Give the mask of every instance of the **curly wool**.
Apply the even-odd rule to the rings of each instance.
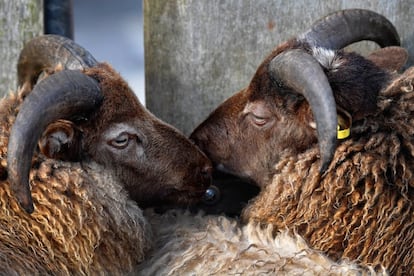
[[[148,258],[140,266],[140,274],[145,275],[267,275],[358,275],[374,273],[368,267],[364,268],[350,262],[344,261],[340,263],[334,262],[319,252],[309,248],[304,240],[299,236],[283,230],[274,235],[274,230],[272,225],[262,228],[257,223],[250,223],[242,227],[237,220],[223,216],[205,215],[201,214],[193,215],[181,211],[172,210],[162,215],[146,210],[145,215],[152,225],[156,239],[153,252],[148,254]]]
[[[296,231],[310,243],[311,247],[325,252],[335,260],[346,258],[377,267],[384,267],[392,274],[414,274],[414,175],[414,93],[413,88],[414,68],[408,70],[393,82],[380,95],[378,103],[378,113],[354,124],[351,131],[351,137],[339,144],[329,170],[321,178],[319,174],[319,152],[316,146],[297,156],[287,156],[274,166],[275,173],[271,184],[266,187],[243,212],[243,220],[269,224],[279,229],[289,228]]]
[[[30,175],[30,181],[35,210],[30,216],[21,209],[11,193],[10,186],[5,177],[8,136],[19,106],[22,100],[20,94],[12,93],[9,97],[2,99],[0,103],[0,166],[3,179],[0,186],[0,275],[53,274],[79,275],[94,274],[114,274],[134,271],[138,263],[142,261],[146,251],[150,249],[151,232],[148,224],[144,218],[141,210],[134,201],[130,200],[122,186],[100,166],[93,162],[71,163],[47,159],[40,155],[34,158]]]

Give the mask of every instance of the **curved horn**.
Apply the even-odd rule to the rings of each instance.
[[[36,144],[41,134],[48,124],[59,119],[70,119],[72,116],[89,113],[99,107],[103,99],[103,95],[97,82],[79,71],[74,71],[68,70],[56,73],[38,83],[21,105],[20,110],[12,127],[9,140],[7,161],[8,165],[8,178],[10,182],[11,188],[20,204],[26,212],[32,213],[34,209],[29,184],[29,174],[32,158]]]
[[[391,46],[400,46],[400,39],[398,33],[392,23],[385,17],[373,11],[361,9],[349,9],[336,12],[314,23],[311,28],[298,37],[307,42],[313,46],[336,50],[340,49],[355,42],[366,40],[374,41],[382,47]]]
[[[18,75],[18,85],[22,86],[24,82],[29,82],[33,86],[41,72],[48,68],[55,69],[59,64],[63,66],[63,69],[78,70],[95,66],[97,62],[93,56],[88,51],[71,40],[71,39],[56,35],[44,35],[35,38],[29,41],[22,50],[20,54],[17,67]]]
[[[309,103],[313,113],[317,125],[318,137],[321,159],[321,165],[320,170],[322,174],[329,165],[333,157],[336,147],[336,138],[337,118],[336,105],[332,90],[328,80],[323,70],[317,61],[312,56],[301,50],[291,50],[282,53],[275,57],[269,64],[269,72],[272,78],[286,86],[303,95]]]

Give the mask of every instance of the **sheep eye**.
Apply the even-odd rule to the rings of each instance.
[[[274,117],[271,111],[271,108],[263,101],[253,101],[255,102],[251,102],[247,103],[243,111],[243,112],[249,121],[253,124],[258,127],[263,127],[269,125],[269,123],[273,121],[273,117]]]
[[[263,126],[268,122],[268,118],[261,117],[254,114],[251,115],[253,116],[251,116],[254,123],[258,126]]]
[[[110,141],[109,144],[114,147],[119,149],[123,149],[126,148],[129,143],[130,138],[129,134],[125,133],[123,133],[116,138]]]

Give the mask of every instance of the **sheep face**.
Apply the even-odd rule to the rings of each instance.
[[[308,106],[303,98],[285,98],[277,94],[261,99],[254,99],[251,88],[241,91],[230,98],[217,108],[193,133],[190,137],[203,150],[219,169],[251,181],[261,186],[268,182],[273,172],[272,165],[280,159],[286,151],[290,153],[298,152],[308,145],[317,141],[316,133],[312,125],[312,116]]]
[[[200,199],[210,182],[210,167],[208,159],[193,145],[172,128],[153,118],[139,118],[128,123],[124,122],[114,123],[100,135],[94,158],[97,162],[105,165],[107,169],[112,171],[124,184],[132,199],[138,202],[141,207],[153,206],[162,203],[188,203]],[[171,142],[164,137],[174,137]]]
[[[210,182],[211,167],[210,162],[203,153],[176,129],[158,119],[141,105],[127,85],[113,70],[106,65],[102,65],[86,70],[86,73],[99,81],[105,98],[97,113],[90,119],[92,123],[85,124],[84,129],[83,149],[87,151],[92,158],[114,172],[122,181],[132,197],[143,207],[164,202],[170,203],[175,202],[179,203],[190,202],[200,198]]]

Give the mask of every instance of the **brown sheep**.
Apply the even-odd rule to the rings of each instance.
[[[143,107],[125,82],[108,64],[98,64],[88,52],[70,40],[48,34],[30,41],[21,53],[18,69],[21,87],[18,93],[13,93],[0,101],[0,155],[1,159],[0,212],[0,274],[119,274],[134,272],[138,263],[142,261],[151,245],[151,231],[142,214],[141,206],[156,206],[161,203],[186,203],[200,200],[210,182],[211,164],[204,154],[177,130],[159,120]],[[39,74],[42,80],[37,81]]]
[[[392,274],[414,274],[414,268],[414,188],[414,133],[413,68],[398,77],[395,72],[406,61],[406,51],[398,47],[386,47],[365,58],[353,52],[346,52],[340,49],[353,42],[368,38],[383,46],[399,45],[398,35],[391,23],[380,15],[366,10],[344,10],[329,16],[314,24],[307,32],[276,47],[258,68],[248,87],[224,102],[192,133],[191,137],[219,168],[251,181],[261,188],[261,192],[243,211],[242,218],[245,223],[255,222],[264,225],[272,225],[277,229],[289,229],[299,234],[314,248],[322,251],[335,260],[348,258],[362,264],[384,267]],[[342,137],[343,130],[349,133]]]

